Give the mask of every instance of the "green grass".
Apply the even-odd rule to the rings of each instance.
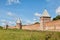
[[[39,31],[34,31],[24,30],[20,30],[12,29],[14,30],[8,29],[6,30],[0,29],[0,40],[60,40],[60,32],[49,32],[43,31],[45,32]]]

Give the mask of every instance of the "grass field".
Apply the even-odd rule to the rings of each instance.
[[[6,30],[0,29],[0,40],[60,40],[60,32],[47,32],[43,31],[45,32],[39,31],[33,31],[23,30],[19,30],[13,29],[15,30],[8,29]]]

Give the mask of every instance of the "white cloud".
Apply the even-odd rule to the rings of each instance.
[[[13,22],[9,21],[9,24],[13,24]]]
[[[27,25],[33,24],[34,23],[30,20],[26,20],[25,23]]]
[[[0,21],[2,22],[6,22],[6,20],[5,19],[1,19]]]
[[[20,2],[20,0],[7,0],[7,5],[10,5],[14,3],[15,4],[19,4]]]
[[[8,13],[7,11],[7,15],[13,17],[13,19],[17,19],[18,18],[16,14],[15,16],[15,13],[9,11]]]
[[[42,15],[38,13],[35,13],[35,17],[36,16],[40,17]]]
[[[0,21],[2,26],[5,26],[6,24],[11,25],[15,25],[15,22],[13,21],[8,21],[4,19],[1,19]]]
[[[12,16],[13,16],[13,13],[11,12],[7,12],[7,15]]]
[[[16,23],[12,21],[9,21],[8,24],[10,25],[14,25]]]
[[[8,23],[7,20],[3,19],[0,20],[2,26],[4,26]]]
[[[35,21],[38,19],[33,19]]]
[[[9,12],[6,13],[8,17],[12,17],[13,19],[14,20],[16,21],[18,17],[19,18],[15,13],[9,11]],[[22,21],[21,17],[20,20]]]
[[[5,26],[5,23],[2,23],[2,26]]]
[[[37,22],[37,19],[33,19],[33,21],[30,20],[26,20],[25,23],[27,25],[33,24]]]
[[[7,20],[3,19],[1,19],[0,22],[1,22],[1,26],[5,26],[7,24]]]
[[[60,14],[60,6],[56,9],[56,12],[59,16]]]
[[[29,20],[27,20],[26,23],[29,24],[32,22]]]

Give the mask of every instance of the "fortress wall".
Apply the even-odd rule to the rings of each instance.
[[[44,24],[45,26],[44,25],[44,30],[46,30],[57,31],[55,30],[60,31],[60,20],[54,20],[56,21],[51,21]],[[27,30],[40,30],[40,24],[31,24],[33,25],[28,25],[22,26],[22,29]],[[17,27],[13,26],[13,27],[9,27],[7,28],[14,29]]]
[[[7,28],[12,29],[16,29],[16,27],[14,26],[10,26]]]
[[[22,26],[23,31],[24,30],[40,30],[40,24],[30,24],[32,25],[28,25]],[[17,29],[17,27],[15,26],[10,26],[7,28],[12,29]]]
[[[60,20],[57,20],[53,21],[45,23],[45,30],[60,30]]]
[[[40,24],[34,24],[30,25],[22,26],[22,29],[31,30],[40,30]]]

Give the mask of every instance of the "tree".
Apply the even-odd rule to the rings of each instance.
[[[39,22],[35,22],[34,24],[39,24]]]
[[[60,19],[60,15],[59,15],[54,18],[53,19],[53,20],[57,20]]]
[[[1,29],[4,27],[0,26],[0,30]]]

